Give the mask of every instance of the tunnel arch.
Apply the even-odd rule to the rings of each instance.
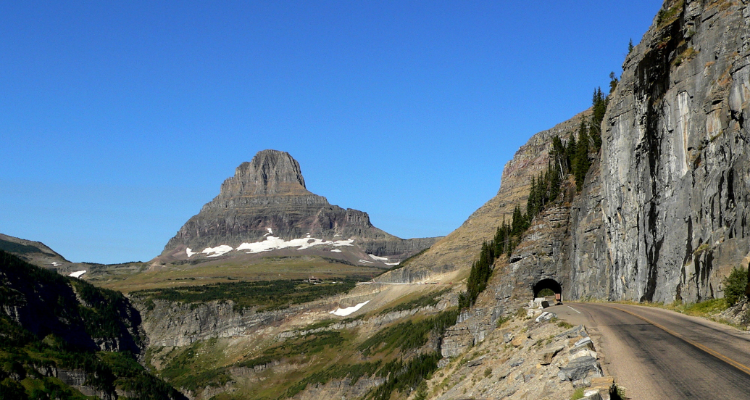
[[[533,286],[533,290],[534,298],[538,297],[539,293],[544,289],[548,289],[552,290],[556,294],[562,294],[562,287],[556,280],[549,278],[546,279],[543,279],[539,281]]]

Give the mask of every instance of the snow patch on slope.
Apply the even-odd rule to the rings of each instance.
[[[362,303],[360,303],[354,306],[341,309],[342,308],[338,308],[335,310],[328,313],[333,314],[339,316],[347,316],[359,310],[360,309],[369,302],[369,300]]]
[[[304,250],[315,246],[326,245],[335,247],[348,246],[353,246],[354,239],[331,241],[309,237],[289,240],[288,241],[278,237],[270,236],[271,228],[266,228],[269,232],[264,241],[252,243],[243,243],[236,248],[237,252],[245,250],[248,254],[258,253],[287,248],[297,248],[297,250]],[[208,255],[208,257],[215,257],[223,255],[235,249],[229,245],[221,245],[213,248],[205,248],[201,253]],[[193,252],[189,247],[186,250],[188,257],[197,253]],[[332,249],[331,252],[342,252],[338,249]]]
[[[84,270],[80,270],[82,271],[77,271],[69,274],[70,277],[79,278],[88,271]]]
[[[345,246],[353,246],[354,239],[335,241],[327,241],[323,239],[309,238],[292,239],[287,241],[278,237],[271,236],[267,236],[264,241],[252,243],[242,243],[237,249],[238,251],[247,250],[248,254],[293,247],[298,247],[298,250],[303,250],[314,246],[325,245],[331,245],[336,247]]]
[[[210,257],[217,257],[227,253],[228,252],[233,250],[232,246],[226,245],[222,245],[212,248],[205,248],[202,252],[203,254],[207,254],[209,258]]]

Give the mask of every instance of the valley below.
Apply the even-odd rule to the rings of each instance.
[[[0,234],[0,399],[298,399],[424,400],[429,399],[583,399],[740,398],[750,389],[750,315],[748,273],[750,262],[750,131],[750,4],[744,0],[666,0],[639,44],[629,47],[619,78],[613,72],[608,93],[596,88],[590,108],[532,136],[503,168],[499,191],[446,237],[401,239],[374,226],[366,212],[340,207],[307,189],[300,164],[287,152],[263,149],[222,183],[218,194],[182,225],[154,259],[113,265],[71,262],[42,243]],[[693,313],[725,325],[683,315]]]

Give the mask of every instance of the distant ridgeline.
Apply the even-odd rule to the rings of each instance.
[[[61,276],[55,272],[34,266],[0,249],[0,349],[0,399],[31,399],[62,398],[83,399],[92,396],[117,399],[118,393],[127,397],[157,399],[184,399],[185,397],[169,385],[147,372],[137,361],[137,357],[142,353],[144,338],[139,331],[140,316],[121,293],[97,288],[81,280]]]
[[[530,226],[532,221],[548,204],[558,201],[564,185],[570,175],[574,178],[577,193],[581,191],[585,177],[591,165],[591,158],[597,157],[602,144],[601,135],[601,124],[605,114],[610,96],[604,96],[600,87],[594,91],[592,102],[592,114],[590,120],[582,119],[577,133],[571,132],[565,143],[556,134],[552,139],[550,157],[547,168],[537,178],[532,177],[531,186],[527,200],[525,212],[521,211],[520,205],[515,206],[510,224],[505,221],[497,229],[493,239],[483,243],[478,260],[473,263],[467,285],[467,291],[459,297],[460,308],[466,308],[474,305],[479,294],[485,290],[492,273],[492,266],[495,260],[505,253],[509,257],[521,240],[523,235]],[[618,80],[613,71],[610,75],[610,94],[615,90]]]
[[[25,254],[30,253],[41,253],[41,250],[39,248],[29,245],[11,242],[6,240],[0,239],[0,250],[15,253]]]

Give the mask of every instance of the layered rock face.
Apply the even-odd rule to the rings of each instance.
[[[603,144],[599,158],[588,173],[583,190],[569,204],[569,219],[560,223],[567,233],[562,241],[555,232],[537,235],[538,229],[552,222],[550,211],[540,215],[511,260],[510,268],[502,272],[508,279],[503,288],[497,288],[498,298],[520,297],[534,281],[551,277],[562,284],[564,297],[574,299],[582,298],[625,299],[640,301],[694,301],[723,296],[722,281],[734,267],[747,265],[750,260],[750,242],[747,228],[749,171],[747,118],[750,112],[750,10],[746,2],[695,1],[667,1],[642,41],[626,59],[620,82],[613,94],[602,127]],[[529,253],[529,247],[552,249]],[[545,261],[539,254],[559,255]]]
[[[746,266],[750,243],[747,223],[750,177],[748,120],[750,108],[750,8],[747,1],[687,1],[667,1],[651,28],[625,62],[621,82],[613,96],[603,126],[603,144],[601,156],[601,206],[585,210],[588,216],[598,215],[602,222],[602,247],[588,257],[579,250],[572,255],[573,269],[581,272],[606,269],[607,285],[599,288],[574,287],[571,295],[654,301],[695,300],[723,295],[722,280],[734,266]]]
[[[325,197],[316,195],[308,191],[298,162],[285,152],[273,150],[265,150],[256,154],[252,161],[241,164],[236,170],[235,175],[223,182],[219,195],[203,207],[199,214],[191,218],[167,244],[162,255],[168,255],[179,259],[188,257],[185,249],[190,248],[197,252],[207,248],[225,245],[235,248],[244,243],[253,243],[263,241],[270,235],[284,239],[293,239],[309,237],[328,240],[342,240],[351,239],[368,253],[378,256],[403,256],[415,253],[431,245],[436,239],[400,239],[373,226],[366,212],[330,205]]]
[[[174,303],[155,299],[153,309],[149,310],[142,304],[136,303],[145,318],[143,322],[143,326],[150,340],[149,346],[185,346],[200,340],[206,340],[212,338],[226,338],[252,335],[257,330],[300,313],[304,306],[294,306],[286,309],[261,313],[257,313],[252,310],[242,311],[234,310],[233,303],[217,301],[196,305]]]
[[[750,187],[750,133],[747,126],[750,108],[750,8],[747,1],[667,1],[638,46],[626,57],[620,82],[610,99],[602,127],[602,147],[586,177],[582,192],[566,197],[537,217],[514,253],[498,273],[505,277],[493,290],[498,301],[531,297],[533,285],[543,279],[553,279],[562,285],[564,298],[629,299],[639,301],[694,301],[723,295],[722,281],[733,267],[746,266],[750,260],[750,244],[747,221]],[[482,240],[490,239],[495,228],[517,203],[525,204],[530,177],[546,167],[551,136],[548,130],[534,136],[505,167],[500,193],[471,216],[464,224],[415,261],[395,279],[424,278],[431,273],[442,272],[447,266],[468,269],[478,253]],[[572,132],[577,123],[568,120],[558,134]]]

